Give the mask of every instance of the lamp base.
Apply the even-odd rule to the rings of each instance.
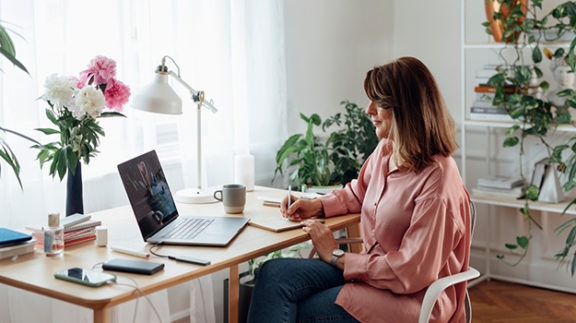
[[[194,188],[192,189],[184,189],[177,191],[174,197],[177,202],[191,204],[201,204],[214,203],[218,201],[213,197],[213,191],[206,190],[202,189]]]

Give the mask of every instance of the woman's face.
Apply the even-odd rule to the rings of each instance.
[[[373,123],[375,127],[376,134],[379,139],[386,138],[393,140],[391,130],[392,123],[393,117],[393,108],[386,108],[378,107],[376,103],[371,100],[366,109],[366,113],[370,116]]]

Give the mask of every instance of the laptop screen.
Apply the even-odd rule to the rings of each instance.
[[[170,222],[178,216],[177,210],[168,185],[167,181],[163,172],[156,152],[153,150],[118,165],[118,169],[125,189],[142,234],[145,239],[157,232],[166,224]]]

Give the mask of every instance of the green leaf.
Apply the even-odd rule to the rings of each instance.
[[[503,143],[503,147],[511,147],[516,146],[519,142],[519,138],[515,136],[511,136],[506,138]]]
[[[29,73],[25,66],[16,58],[16,52],[12,41],[9,35],[4,27],[0,26],[0,53],[2,55],[16,66],[28,74]]]
[[[542,52],[539,46],[536,46],[533,50],[532,55],[532,59],[534,63],[540,63],[542,60]]]
[[[536,185],[531,185],[526,189],[525,196],[526,194],[526,199],[533,201],[535,201],[538,199],[539,191],[538,187],[534,186]]]
[[[572,266],[570,266],[570,274],[571,274],[573,278],[574,276],[575,271],[576,273],[576,252],[574,252],[574,254],[572,256]]]
[[[505,247],[510,250],[514,250],[518,248],[518,246],[514,244],[511,244],[507,243],[506,242]]]
[[[529,244],[529,238],[525,236],[518,236],[516,239],[518,246],[519,246],[524,249],[528,249],[527,248]]]
[[[56,134],[60,134],[60,131],[56,129],[48,128],[38,128],[34,129],[37,130],[47,135]]]
[[[574,245],[574,241],[576,238],[576,226],[573,226],[570,232],[566,238],[565,244],[569,246],[570,246]]]
[[[21,180],[19,175],[20,173],[20,165],[18,161],[16,156],[7,144],[2,139],[0,142],[0,146],[2,146],[2,149],[0,151],[0,158],[2,158],[12,169],[18,181],[19,185],[21,189],[23,188]]]

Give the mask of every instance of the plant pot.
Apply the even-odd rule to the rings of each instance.
[[[511,12],[516,6],[520,5],[523,16],[516,18],[516,23],[520,24],[526,19],[526,15],[528,7],[528,0],[514,0],[512,8],[505,4],[502,4],[496,0],[485,0],[485,7],[486,17],[489,23],[489,27],[492,33],[493,37],[496,42],[502,42],[505,30],[504,22],[509,16]],[[519,33],[516,32],[506,38],[505,42],[513,42],[514,39],[518,39]],[[498,12],[502,13],[503,20],[498,19],[494,20],[494,13],[498,13]]]
[[[543,180],[538,197],[538,201],[548,203],[558,203],[563,202],[565,198],[563,189],[559,179],[558,173],[555,165],[547,165],[546,168]]]
[[[66,216],[72,215],[77,213],[84,214],[83,203],[83,191],[82,172],[81,163],[78,161],[74,174],[69,168],[67,174],[67,180],[66,203]]]

